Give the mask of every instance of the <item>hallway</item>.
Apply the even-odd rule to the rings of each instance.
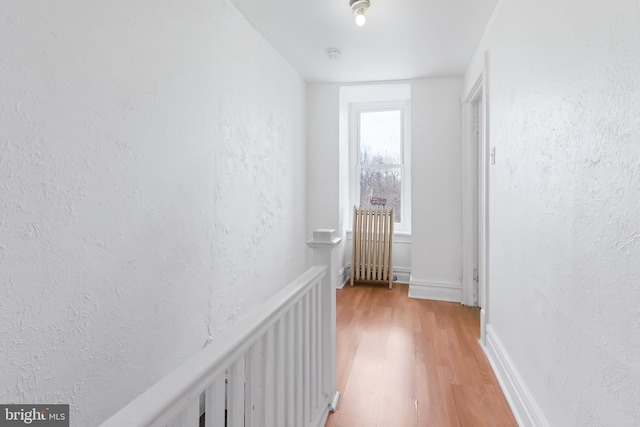
[[[368,285],[338,291],[338,389],[344,396],[329,426],[498,425],[497,413],[508,412],[497,377],[515,418],[523,426],[640,426],[640,1],[411,0],[414,8],[404,2],[371,2],[366,27],[355,25],[350,2],[227,0],[100,2],[4,2],[0,15],[0,402],[5,404],[48,403],[70,404],[71,427],[98,426],[282,290],[311,266],[307,243],[316,230],[334,229],[342,245],[337,249],[336,275],[346,275],[350,262],[353,201],[360,199],[362,170],[388,170],[389,177],[409,168],[399,197],[409,202],[407,230],[394,236],[393,267],[401,281],[409,284],[412,296],[473,304],[475,169],[479,170],[479,199],[487,200],[477,219],[484,223],[484,260],[477,263],[483,337],[488,346],[477,344],[478,322],[471,311],[455,304],[406,299],[407,285],[390,291]],[[374,113],[410,100],[401,129],[403,163],[358,163],[359,123],[366,104]]]
[[[342,395],[337,411],[329,416],[326,427],[421,426],[517,426],[516,422],[478,341],[479,321],[473,309],[458,304],[407,298],[408,285],[395,285],[391,292],[384,286],[362,284],[337,290],[337,387]]]

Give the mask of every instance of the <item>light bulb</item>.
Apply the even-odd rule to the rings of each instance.
[[[356,16],[355,21],[358,26],[362,26],[365,24],[366,20],[365,16],[361,13],[358,13]]]

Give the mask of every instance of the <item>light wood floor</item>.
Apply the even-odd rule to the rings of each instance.
[[[459,304],[409,299],[407,285],[395,285],[392,291],[383,285],[359,284],[352,288],[347,284],[344,289],[337,291],[337,388],[342,394],[337,411],[329,416],[326,427],[410,427],[414,426],[447,427],[518,426],[486,358],[478,343],[479,322],[476,310]]]

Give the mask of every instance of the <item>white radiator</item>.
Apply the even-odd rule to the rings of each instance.
[[[393,281],[393,269],[392,256],[394,217],[393,208],[376,207],[372,208],[357,208],[354,205],[351,268],[351,287],[356,280],[377,281],[389,282],[389,289],[392,289]]]

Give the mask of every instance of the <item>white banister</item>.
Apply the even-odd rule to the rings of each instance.
[[[102,424],[101,427],[198,426],[200,415],[204,409],[206,427],[245,427],[258,425],[268,427],[323,427],[329,410],[334,410],[339,395],[336,391],[335,342],[335,293],[337,277],[337,247],[341,239],[335,238],[335,233],[319,230],[308,244],[314,251],[314,265],[289,285],[250,313],[227,331]],[[204,408],[199,406],[203,396]]]

